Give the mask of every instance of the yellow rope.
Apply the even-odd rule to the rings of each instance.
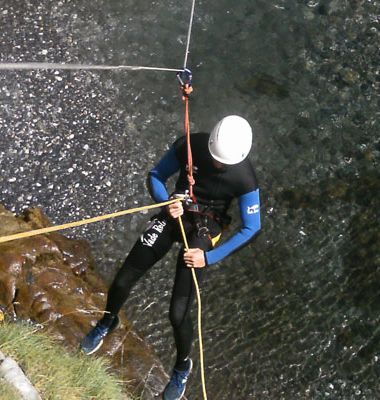
[[[201,372],[201,376],[203,395],[204,400],[207,400],[207,396],[205,380],[204,365],[203,351],[202,328],[202,323],[201,319],[202,309],[200,291],[197,279],[194,268],[191,268],[192,274],[193,279],[196,290],[197,299],[198,305],[198,328],[199,344],[200,362]],[[178,218],[185,247],[187,251],[189,248],[187,239],[182,220],[181,216]]]
[[[137,212],[156,208],[168,205],[180,200],[176,199],[172,199],[164,202],[151,205],[138,207],[109,214],[103,215],[69,223],[38,229],[19,233],[0,237],[0,243],[6,242],[19,239],[38,235],[66,229],[80,226],[109,219]]]

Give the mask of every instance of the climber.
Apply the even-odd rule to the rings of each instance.
[[[133,286],[150,268],[168,252],[174,242],[182,242],[180,227],[177,220],[181,216],[189,244],[189,250],[181,249],[178,257],[169,314],[173,330],[176,348],[176,359],[171,378],[163,393],[163,400],[179,400],[184,395],[186,384],[192,368],[192,361],[189,357],[193,338],[193,328],[190,312],[195,293],[191,269],[193,268],[200,283],[205,272],[213,268],[206,268],[222,260],[249,242],[261,228],[259,190],[254,170],[248,156],[252,143],[252,130],[248,122],[240,116],[230,115],[218,122],[211,133],[195,133],[191,135],[191,140],[194,180],[193,197],[188,197],[188,154],[186,138],[182,137],[176,140],[160,161],[148,174],[148,189],[155,202],[163,202],[170,198],[166,183],[168,178],[179,171],[173,196],[180,196],[182,200],[169,205],[150,220],[148,226],[136,242],[114,279],[109,290],[104,316],[81,342],[81,350],[87,354],[92,354],[101,346],[105,337],[118,326],[118,313],[128,297]],[[234,197],[238,199],[242,226],[230,238],[220,245],[216,246],[223,229],[231,222],[227,212]]]

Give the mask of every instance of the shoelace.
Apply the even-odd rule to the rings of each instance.
[[[109,329],[101,326],[96,326],[94,332],[95,333],[103,338],[107,335],[108,330]]]
[[[186,371],[182,372],[175,370],[173,375],[172,379],[177,387],[182,388],[186,382],[188,377],[188,372]]]

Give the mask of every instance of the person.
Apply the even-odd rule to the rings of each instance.
[[[118,324],[118,313],[128,297],[133,286],[150,268],[168,252],[174,242],[183,242],[178,219],[181,215],[189,246],[188,252],[182,247],[178,256],[170,305],[169,316],[173,331],[176,349],[176,359],[171,378],[163,393],[163,400],[179,400],[184,395],[186,384],[192,368],[190,354],[193,337],[193,328],[190,310],[195,294],[195,289],[191,269],[193,267],[199,284],[208,267],[219,262],[249,242],[261,228],[259,189],[253,167],[248,157],[252,142],[252,130],[248,122],[240,116],[230,115],[218,122],[211,133],[195,133],[191,135],[192,158],[195,183],[193,187],[194,198],[190,201],[178,201],[167,206],[150,220],[149,224],[130,252],[121,268],[116,275],[108,293],[104,316],[81,342],[81,348],[87,354],[93,354],[102,344],[104,339]],[[179,172],[173,195],[182,195],[188,191],[187,141],[185,137],[180,137],[170,148],[159,162],[148,174],[148,189],[155,202],[164,202],[170,198],[166,183],[169,177]],[[216,246],[224,226],[230,219],[227,212],[234,198],[238,198],[241,220],[241,229],[220,245]]]

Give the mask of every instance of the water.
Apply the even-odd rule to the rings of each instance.
[[[202,291],[204,314],[204,339],[208,395],[210,399],[380,399],[379,372],[380,307],[379,288],[379,115],[380,57],[378,52],[380,3],[376,1],[291,1],[281,0],[236,2],[223,0],[216,2],[197,2],[188,67],[193,69],[195,90],[191,104],[192,131],[210,129],[223,115],[236,113],[247,117],[254,127],[255,143],[252,154],[262,190],[263,231],[254,243],[210,270]],[[78,72],[60,71],[0,72],[0,127],[1,201],[18,213],[26,206],[41,206],[56,224],[151,202],[145,190],[145,173],[173,139],[183,132],[183,108],[174,74],[146,72]],[[0,6],[0,55],[3,62],[60,62],[180,67],[183,61],[191,2],[119,1],[1,1]],[[167,316],[175,255],[175,250],[138,285],[126,307],[131,318],[153,346],[170,372],[174,355],[169,351],[172,340]],[[110,281],[148,216],[136,215],[75,230],[69,234],[84,236],[91,241],[101,273]],[[189,399],[201,399],[199,370],[196,366],[188,393]]]

